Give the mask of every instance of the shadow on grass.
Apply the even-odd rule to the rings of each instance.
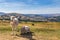
[[[26,33],[17,35],[15,36],[26,38],[30,40],[37,40],[32,38],[33,34],[33,32],[28,32]]]

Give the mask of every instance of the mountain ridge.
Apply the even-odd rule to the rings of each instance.
[[[60,14],[59,13],[55,14],[27,14],[15,13],[4,13],[0,12],[0,14],[3,14],[1,15],[0,16],[8,17],[9,20],[10,16],[16,16],[17,17],[18,16],[20,20],[28,20],[41,21],[59,21],[60,19]]]

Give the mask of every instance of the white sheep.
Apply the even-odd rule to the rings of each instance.
[[[12,28],[12,34],[15,35],[16,33],[17,28],[18,24],[18,18],[14,17],[16,16],[11,16],[11,20],[10,24]]]

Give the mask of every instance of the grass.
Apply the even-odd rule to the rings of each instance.
[[[26,22],[28,23],[24,22],[20,22],[22,23],[19,23],[17,30],[20,30],[21,27],[25,25],[28,25],[29,26],[31,31],[35,33],[35,35],[39,37],[42,36],[44,37],[42,38],[47,37],[56,37],[60,40],[60,22]],[[3,33],[7,32],[11,32],[11,28],[9,23],[2,23],[1,21],[0,26],[0,32]],[[33,23],[34,25],[35,26],[32,25]]]
[[[49,23],[42,22],[35,22],[37,23],[33,22],[26,22],[28,23],[22,22],[24,23],[20,23],[18,26],[18,31],[23,25],[27,25],[30,26],[31,31],[39,32],[43,31],[41,32],[47,31],[45,32],[50,31],[54,31],[60,28],[60,24],[59,26],[60,23],[58,22],[47,22]],[[9,23],[0,23],[0,31],[11,31],[11,28]],[[33,27],[32,24],[35,24]]]

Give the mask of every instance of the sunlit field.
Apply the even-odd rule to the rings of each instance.
[[[60,40],[60,22],[20,22],[18,26],[17,31],[19,31],[21,27],[26,25],[29,26],[31,31],[35,33],[34,34],[33,36],[35,37],[32,37],[36,40]],[[12,39],[17,40],[26,40],[24,39],[28,40],[25,38],[25,39],[21,37],[12,38],[11,33],[12,32],[11,29],[10,22],[8,21],[0,21],[0,39],[3,40],[14,40]],[[20,32],[17,32],[18,35]],[[34,24],[34,25],[33,26],[33,24]]]

